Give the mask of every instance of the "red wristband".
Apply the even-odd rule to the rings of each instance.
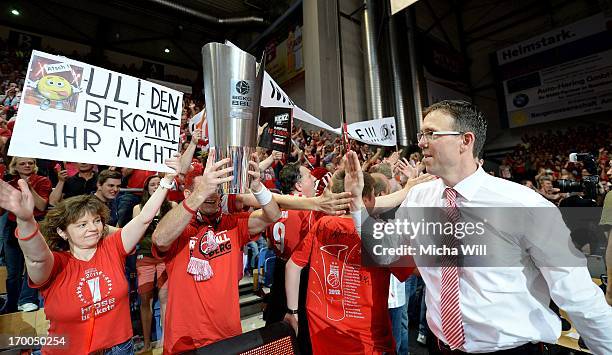
[[[20,238],[18,234],[18,228],[16,228],[14,234],[17,239],[21,241],[27,241],[33,238],[37,235],[39,231],[39,226],[37,222],[36,224],[36,229],[33,233],[28,236],[24,238]]]
[[[182,205],[185,209],[187,211],[191,214],[194,215],[198,212],[194,210],[189,207],[186,203],[186,199],[182,201]]]

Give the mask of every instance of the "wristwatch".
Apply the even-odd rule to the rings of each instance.
[[[298,309],[292,310],[294,309],[287,308],[286,311],[287,314],[296,314],[298,313]]]

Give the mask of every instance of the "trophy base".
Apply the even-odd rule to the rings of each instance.
[[[250,176],[248,175],[249,165],[249,161],[251,158],[251,154],[256,151],[256,147],[247,147],[231,146],[229,147],[215,147],[216,162],[226,158],[230,158],[230,163],[233,169],[232,173],[233,177],[232,181],[221,184],[219,192],[225,194],[241,194],[249,192],[249,186]]]

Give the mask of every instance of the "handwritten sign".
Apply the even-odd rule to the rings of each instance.
[[[150,82],[66,58],[52,55],[38,51],[33,51],[29,65],[21,103],[9,150],[9,155],[65,161],[84,162],[157,171],[170,171],[163,163],[179,150],[180,122],[182,107],[182,93]]]

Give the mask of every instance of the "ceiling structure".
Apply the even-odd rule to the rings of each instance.
[[[98,1],[50,0],[43,2],[33,0],[8,1],[0,6],[0,23],[6,26],[75,42],[91,47],[94,60],[92,64],[101,63],[104,50],[110,50],[164,63],[197,70],[201,67],[201,47],[208,42],[228,39],[240,46],[246,47],[272,23],[288,9],[292,0],[191,0],[183,1],[157,0],[118,0]],[[19,17],[10,15],[11,9],[17,9],[20,13]],[[164,52],[167,47],[170,53]]]

